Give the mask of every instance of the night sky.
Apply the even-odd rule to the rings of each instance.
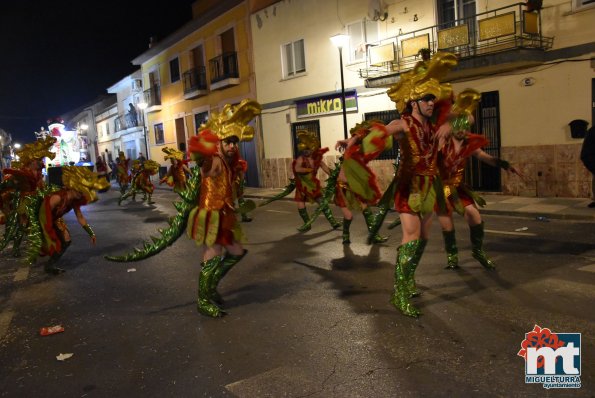
[[[27,143],[35,140],[34,131],[39,131],[41,126],[47,128],[47,120],[65,113],[89,102],[108,91],[106,89],[138,68],[130,64],[132,60],[147,50],[150,37],[164,38],[192,19],[191,5],[195,0],[174,0],[168,1],[146,0],[101,0],[97,1],[73,0],[0,0],[0,127],[12,135],[14,142]]]

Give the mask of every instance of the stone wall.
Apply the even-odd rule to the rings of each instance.
[[[580,160],[581,144],[562,144],[558,145],[549,145],[518,147],[505,147],[501,149],[502,158],[512,163],[523,174],[523,178],[504,172],[502,173],[502,193],[508,195],[531,197],[571,197],[586,198],[590,197],[591,175]],[[267,188],[281,188],[287,185],[288,181],[292,176],[291,166],[292,158],[280,158],[276,159],[265,159],[262,164],[263,170],[262,187]],[[371,161],[369,165],[376,173],[381,190],[385,189],[391,181],[394,171],[391,159]],[[338,156],[325,156],[324,161],[331,169],[337,160]],[[318,176],[322,181],[326,180],[326,174],[320,170]]]

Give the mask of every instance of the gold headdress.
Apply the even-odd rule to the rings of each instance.
[[[50,149],[56,142],[56,137],[46,136],[44,138],[29,144],[26,144],[20,149],[15,152],[19,157],[19,161],[12,162],[12,167],[18,169],[19,169],[27,165],[34,160],[41,161],[46,157],[53,160],[55,157],[55,153],[51,152]]]
[[[174,148],[164,147],[166,148],[162,148],[162,153],[163,151],[166,155],[165,157],[164,155],[164,160],[173,159],[171,160],[176,159],[180,161],[184,159],[184,153]]]
[[[206,123],[200,126],[199,132],[207,129],[212,131],[221,141],[233,136],[237,137],[240,141],[249,141],[253,139],[254,133],[254,127],[247,125],[253,118],[261,112],[261,107],[259,103],[253,100],[247,99],[243,99],[239,105],[235,106],[228,104],[224,105],[222,113],[213,113]]]
[[[80,192],[84,196],[88,203],[94,202],[98,199],[96,191],[106,189],[110,187],[110,183],[104,178],[100,178],[97,173],[93,172],[85,167],[69,166],[61,167],[63,172],[62,179],[63,185],[68,188]]]
[[[472,114],[475,110],[478,104],[481,99],[481,94],[477,91],[473,89],[467,88],[458,94],[456,98],[455,102],[452,108],[452,113],[457,115],[468,114],[466,115]]]
[[[450,84],[440,82],[444,78],[450,69],[457,65],[457,59],[454,54],[445,52],[438,52],[426,63],[420,63],[411,71],[402,74],[400,80],[387,91],[387,94],[396,105],[397,110],[401,113],[406,109],[408,102],[419,99],[426,95],[433,95],[439,100],[448,98],[452,93],[452,89]]]
[[[143,167],[145,171],[149,172],[149,174],[153,175],[157,173],[159,169],[160,165],[159,163],[153,160],[147,160],[143,163]]]
[[[305,150],[314,151],[320,148],[320,143],[316,135],[312,132],[304,130],[297,131],[298,147],[298,151],[303,151]]]

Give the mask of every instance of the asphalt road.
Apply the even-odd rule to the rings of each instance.
[[[352,226],[352,245],[343,247],[339,231],[333,231],[321,216],[310,231],[301,235],[295,230],[300,221],[293,202],[279,201],[254,211],[253,222],[244,224],[249,254],[223,280],[220,288],[228,315],[218,320],[198,315],[195,306],[201,249],[184,236],[158,256],[136,263],[113,263],[102,259],[104,254],[123,254],[147,239],[174,214],[174,193],[158,189],[153,206],[128,201],[117,207],[117,192],[102,193],[100,201],[83,209],[99,238],[94,248],[71,214],[66,217],[74,239],[61,264],[68,272],[53,277],[43,273],[43,260],[28,268],[6,253],[0,256],[0,397],[401,397],[515,397],[594,396],[595,318],[595,229],[592,223],[486,216],[486,250],[498,264],[498,272],[487,272],[471,257],[466,224],[457,218],[461,271],[444,270],[445,256],[437,223],[416,275],[423,295],[413,301],[424,313],[419,319],[404,317],[388,303],[393,284],[394,262],[401,231],[392,229],[387,244],[366,246],[363,217],[357,214]],[[561,333],[581,333],[581,388],[571,390],[545,389],[539,384],[526,384],[524,359],[517,355],[524,337],[536,325]],[[42,337],[39,328],[59,324],[66,329],[63,333]],[[71,359],[57,361],[59,353],[73,353]]]

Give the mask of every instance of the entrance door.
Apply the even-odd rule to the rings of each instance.
[[[483,148],[485,152],[495,157],[500,157],[500,141],[499,100],[499,93],[495,91],[493,92],[482,93],[481,101],[476,114],[477,125],[473,127],[475,132],[483,134],[489,141],[488,146]],[[500,168],[491,166],[479,161],[474,157],[470,157],[465,173],[465,180],[474,190],[485,191],[501,191],[501,172]]]
[[[185,152],[186,150],[186,133],[185,129],[184,118],[177,118],[176,120],[175,118],[176,137],[178,148],[180,151]]]

